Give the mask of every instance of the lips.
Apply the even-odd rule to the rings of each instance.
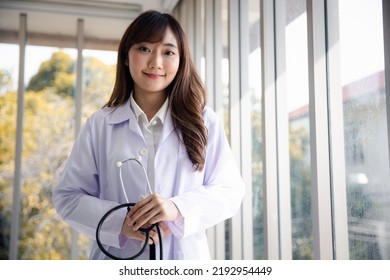
[[[156,79],[161,78],[166,76],[164,75],[162,75],[154,73],[148,73],[144,72],[144,74],[148,77],[152,79]]]

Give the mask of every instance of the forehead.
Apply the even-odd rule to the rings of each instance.
[[[177,39],[171,28],[168,27],[166,31],[165,35],[162,39],[162,43],[168,43],[174,45],[176,47],[178,47]]]

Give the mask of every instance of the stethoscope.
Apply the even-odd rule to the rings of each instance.
[[[99,222],[96,231],[96,240],[97,244],[100,249],[104,254],[112,259],[119,260],[131,260],[135,259],[141,255],[145,250],[150,236],[150,232],[155,226],[157,231],[159,240],[160,260],[164,259],[163,258],[163,254],[162,239],[160,228],[158,224],[154,224],[146,228],[140,228],[139,231],[145,233],[145,239],[141,248],[139,252],[132,256],[123,258],[113,255],[106,250],[102,244],[100,240],[100,234],[101,228],[106,219],[114,212],[122,208],[127,208],[127,214],[131,209],[131,207],[135,206],[135,203],[130,203],[126,193],[123,181],[122,174],[122,168],[123,164],[129,161],[134,161],[140,165],[144,175],[146,179],[146,185],[150,194],[153,194],[147,174],[141,162],[141,158],[139,155],[138,157],[130,158],[117,162],[116,165],[119,169],[119,173],[120,181],[123,193],[126,200],[126,203],[118,205],[114,207],[105,213]],[[154,243],[150,245],[150,259],[155,259],[155,245]]]

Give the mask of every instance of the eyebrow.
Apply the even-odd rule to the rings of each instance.
[[[175,44],[171,43],[163,43],[162,45],[166,47],[172,47],[178,49],[178,48]],[[153,43],[145,41],[145,42],[136,43],[135,45],[146,44],[156,44],[154,43]]]
[[[163,45],[167,47],[172,47],[178,49],[178,48],[175,44],[169,43],[164,43]]]

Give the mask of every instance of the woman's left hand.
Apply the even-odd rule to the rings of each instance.
[[[170,200],[159,195],[160,194],[153,193],[153,194],[139,201],[129,212],[126,219],[127,225],[132,226],[133,230],[137,230],[143,226],[157,223],[167,221],[174,221],[179,217],[180,213],[175,204]]]

